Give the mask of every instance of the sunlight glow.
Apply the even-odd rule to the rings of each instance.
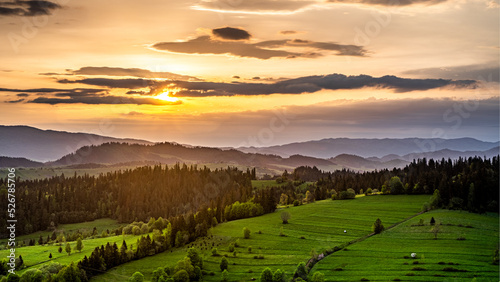
[[[170,102],[175,102],[179,101],[179,99],[175,97],[172,96],[179,91],[176,89],[163,89],[164,92],[154,97],[157,99],[158,99]]]

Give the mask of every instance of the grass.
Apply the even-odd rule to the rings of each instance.
[[[310,259],[310,250],[315,249],[318,254],[324,251],[357,239],[371,233],[372,225],[378,216],[385,225],[389,226],[419,212],[424,201],[428,200],[428,196],[375,196],[358,198],[354,200],[336,201],[327,200],[300,206],[281,209],[274,213],[252,218],[228,222],[219,225],[212,230],[213,238],[201,239],[191,244],[202,250],[206,270],[215,272],[215,276],[205,276],[204,281],[219,281],[221,274],[219,267],[221,256],[215,257],[211,256],[212,243],[218,250],[219,254],[227,256],[229,261],[229,279],[237,281],[259,278],[260,274],[265,267],[271,267],[273,271],[279,268],[286,271],[287,275],[291,276],[297,264]],[[168,252],[117,267],[93,279],[93,281],[113,281],[117,275],[130,276],[136,271],[141,271],[147,280],[151,278],[151,274],[156,268],[174,264],[185,255],[185,249],[175,250],[172,254]],[[280,218],[280,213],[286,210],[292,215],[289,224],[283,225]],[[229,252],[229,244],[239,239],[240,246],[235,248],[237,256]],[[250,239],[243,239],[243,227],[247,227],[252,231]],[[287,236],[280,236],[280,227],[283,227],[283,233]],[[252,246],[252,253],[248,252],[248,246]],[[263,255],[264,259],[255,258]]]
[[[491,264],[493,252],[498,246],[499,231],[498,226],[498,214],[485,216],[461,211],[436,210],[418,216],[379,235],[371,237],[359,243],[351,245],[348,252],[338,252],[333,254],[316,264],[312,271],[319,271],[324,273],[327,281],[359,281],[362,277],[374,281],[388,281],[398,278],[404,281],[442,281],[448,279],[448,281],[471,281],[475,276],[478,281],[499,281],[499,267]],[[431,227],[429,223],[431,216],[441,223],[441,230],[436,241],[430,231]],[[425,222],[425,226],[416,226],[421,218]],[[334,271],[340,264],[344,267],[342,272]],[[418,254],[416,259],[409,258],[412,252]],[[460,236],[464,236],[467,240],[456,240]]]
[[[116,220],[104,218],[92,221],[80,223],[72,224],[62,224],[57,227],[56,233],[61,231],[72,232],[79,230],[83,232],[86,231],[92,231],[94,227],[96,227],[99,235],[105,230],[113,230],[124,224],[119,224]],[[27,242],[31,239],[35,239],[36,243],[41,235],[45,241],[48,236],[52,235],[52,231],[39,231],[28,235],[17,236],[16,239],[18,242],[23,241]],[[1,245],[5,245],[8,239],[1,239],[0,242]]]

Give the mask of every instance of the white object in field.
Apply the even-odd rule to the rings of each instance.
[[[411,253],[411,257],[414,258],[418,255],[415,253]]]
[[[348,231],[344,230],[344,234],[345,233]]]

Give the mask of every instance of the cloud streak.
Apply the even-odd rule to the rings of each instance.
[[[49,1],[36,0],[34,1],[0,1],[0,16],[27,16],[50,15],[54,10],[62,8],[59,4]]]
[[[60,104],[83,104],[96,105],[103,104],[110,105],[123,104],[146,105],[178,105],[182,104],[182,101],[170,102],[149,97],[129,97],[109,95],[106,89],[89,89],[85,88],[65,89],[46,88],[32,89],[14,89],[0,88],[0,92],[23,92],[16,95],[17,97],[21,97],[21,99],[5,101],[7,103],[24,103],[47,104],[53,105]],[[38,97],[28,100],[27,98],[29,95],[25,93],[36,93]]]
[[[175,80],[186,80],[199,81],[200,79],[192,76],[184,75],[168,72],[156,72],[144,69],[138,68],[131,68],[109,67],[98,67],[86,66],[88,67],[83,67],[77,70],[69,70],[69,73],[64,74],[50,73],[45,73],[41,75],[94,75],[117,76],[127,76],[143,78],[159,78]]]
[[[214,30],[215,38],[207,35],[200,36],[196,38],[180,42],[175,41],[169,42],[159,42],[152,45],[152,49],[159,51],[165,51],[174,53],[191,54],[211,54],[230,55],[240,57],[262,59],[264,60],[274,58],[314,58],[324,56],[324,52],[340,56],[366,56],[367,51],[362,46],[354,45],[342,44],[331,42],[320,42],[296,39],[272,40],[255,43],[241,42],[243,40],[250,38],[251,34],[244,30],[226,27],[218,31]],[[222,38],[226,40],[220,40],[217,38]],[[226,41],[228,39],[234,41]]]
[[[401,93],[415,91],[422,91],[440,88],[472,88],[477,87],[477,82],[473,80],[427,79],[417,79],[405,78],[389,75],[378,77],[374,77],[367,75],[348,76],[341,74],[331,74],[327,75],[308,76],[269,83],[235,82],[231,83],[217,82],[170,81],[162,81],[139,79],[120,79],[98,78],[89,78],[71,81],[67,80],[60,80],[59,83],[77,83],[110,88],[117,88],[136,89],[149,87],[150,91],[149,94],[153,95],[156,89],[160,89],[172,87],[183,89],[176,94],[177,97],[202,97],[248,95],[292,94],[313,93],[322,90],[347,90],[365,88],[389,89],[397,93]],[[131,90],[127,94],[140,94],[144,95],[147,93]]]
[[[399,7],[415,5],[433,5],[448,1],[446,0],[330,0],[326,1],[316,0],[307,1],[285,0],[246,0],[241,1],[221,0],[201,0],[198,4],[193,6],[193,9],[217,12],[253,14],[290,14],[299,12],[317,7],[329,7],[338,4],[358,4],[370,6],[399,6]]]

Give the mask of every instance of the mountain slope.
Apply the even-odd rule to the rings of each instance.
[[[32,167],[40,167],[44,166],[44,164],[40,162],[36,162],[25,158],[21,158],[1,157],[0,155],[0,168],[11,167],[27,167],[25,168]]]
[[[0,125],[0,156],[15,157],[20,157],[38,161],[48,161],[58,159],[67,154],[71,153],[84,146],[89,145],[99,145],[108,142],[118,142],[147,144],[153,144],[148,141],[132,139],[122,139],[102,136],[94,134],[80,133],[73,133],[49,130],[42,130],[27,126],[4,126]]]
[[[419,153],[437,151],[446,149],[458,151],[484,151],[499,146],[500,142],[487,142],[478,140],[471,138],[447,139],[441,139],[437,138],[431,139],[414,138],[398,139],[361,139],[338,138],[334,139],[327,139],[282,145],[258,148],[250,147],[241,147],[236,149],[246,152],[253,152],[279,155],[285,157],[295,154],[327,159],[343,154],[349,154],[364,157],[376,157],[380,158],[392,154],[402,156],[414,153]]]

